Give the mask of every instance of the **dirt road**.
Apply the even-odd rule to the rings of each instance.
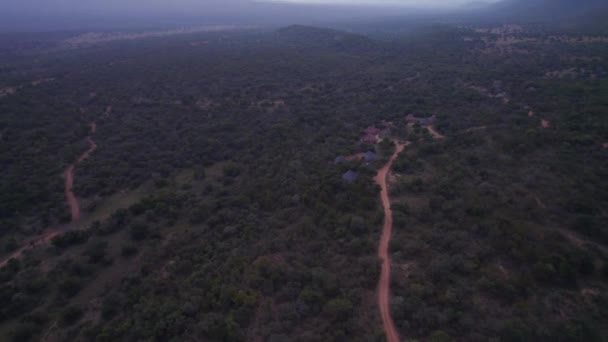
[[[17,259],[22,256],[23,253],[28,250],[33,249],[39,246],[49,244],[52,239],[56,236],[60,234],[63,230],[62,228],[58,228],[54,229],[45,231],[42,235],[29,240],[25,243],[18,249],[14,251],[7,257],[0,262],[0,268],[5,266],[9,260],[13,259]]]
[[[388,193],[387,180],[387,176],[390,170],[392,164],[396,158],[405,148],[406,144],[397,144],[396,150],[387,163],[379,170],[375,180],[381,186],[381,198],[385,216],[385,220],[378,250],[378,255],[382,261],[381,274],[378,286],[378,303],[383,324],[388,342],[399,342],[400,339],[392,318],[390,308],[390,283],[391,261],[389,253],[389,243],[391,238],[393,225],[392,218],[392,212]]]
[[[433,137],[435,139],[443,139],[446,137],[440,133],[436,130],[434,126],[428,126],[426,127],[429,132]]]
[[[80,217],[80,210],[78,201],[73,192],[74,172],[75,166],[87,158],[97,147],[96,143],[92,140],[91,136],[87,136],[87,140],[89,144],[89,148],[79,157],[75,163],[68,166],[63,174],[65,181],[65,191],[66,201],[70,207],[71,213],[71,223],[74,223],[78,221]],[[23,245],[0,262],[0,267],[4,267],[10,259],[18,259],[26,251],[40,246],[49,244],[52,239],[53,238],[65,230],[62,228],[56,228],[47,230],[40,236],[34,238],[28,241]],[[96,131],[96,123],[92,122],[90,125],[90,135],[94,134]]]
[[[96,143],[92,140],[91,136],[87,136],[87,140],[89,144],[89,149],[84,152],[78,159],[74,164],[69,165],[64,172],[65,186],[65,191],[66,201],[70,207],[71,213],[71,222],[73,223],[78,221],[80,217],[80,210],[78,201],[75,196],[73,192],[74,170],[76,165],[80,163],[88,157],[97,147]],[[91,134],[94,134],[96,131],[96,125],[94,122],[90,124],[91,130]]]

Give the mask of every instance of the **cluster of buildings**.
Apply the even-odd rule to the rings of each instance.
[[[390,122],[382,121],[378,128],[375,125],[368,127],[364,131],[361,140],[363,144],[375,145],[385,136],[389,136],[389,130]],[[378,157],[376,153],[372,151],[369,151],[364,153],[359,153],[352,156],[339,156],[334,159],[334,164],[340,164],[352,161],[362,161],[367,165],[368,165],[376,161]],[[359,175],[357,171],[350,169],[342,175],[342,179],[347,182],[353,182],[358,179]]]
[[[342,179],[346,181],[351,183],[357,180],[359,176],[359,173],[355,171],[351,170],[348,170],[347,172],[343,174]]]
[[[333,164],[340,164],[355,160],[362,160],[367,166],[377,160],[377,153],[370,151],[358,154],[353,157],[349,157],[341,156],[336,157]],[[358,179],[359,173],[351,169],[343,174],[342,179],[348,182],[353,182]]]
[[[380,139],[379,134],[380,134],[382,130],[374,126],[370,126],[364,130],[364,132],[363,136],[361,140],[363,143],[370,144],[376,144],[379,140]]]
[[[339,156],[335,158],[334,163],[334,164],[338,164],[345,163],[351,161],[358,160],[362,160],[367,164],[374,162],[377,158],[377,154],[375,152],[369,151],[368,152],[356,154],[356,155],[346,157],[344,156]]]
[[[379,125],[373,125],[366,128],[363,132],[361,139],[361,143],[371,145],[375,145],[382,139],[390,136],[390,129],[393,125],[392,122],[382,120]],[[367,165],[368,165],[376,161],[378,157],[376,153],[371,151],[360,153],[350,156],[339,156],[334,159],[334,165],[341,164],[353,161],[362,161]],[[434,124],[436,120],[436,116],[435,115],[428,117],[417,117],[415,114],[411,113],[406,116],[406,122],[409,124],[419,124],[426,127]],[[342,175],[342,180],[349,182],[353,182],[357,180],[360,174],[354,170],[350,169]]]
[[[388,136],[390,133],[389,128],[393,123],[383,120],[382,120],[378,128],[374,125],[370,126],[363,131],[363,135],[360,141],[366,144],[375,144],[379,142],[381,138]]]
[[[423,118],[417,117],[413,114],[411,113],[407,115],[406,120],[409,123],[413,123],[413,124],[417,123],[421,125],[422,126],[429,126],[434,124],[436,120],[436,116],[434,115],[430,117]]]

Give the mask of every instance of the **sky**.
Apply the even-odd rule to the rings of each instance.
[[[260,5],[260,3],[305,4],[362,5],[378,7],[395,6],[426,7],[454,7],[475,1],[473,0],[0,0],[0,10],[16,12],[60,12],[95,11],[114,12],[140,10],[145,11],[158,11],[162,10],[179,11],[204,11],[233,12]]]
[[[290,3],[297,3],[304,4],[309,3],[321,4],[326,3],[351,5],[358,4],[380,6],[385,5],[419,7],[453,7],[462,5],[473,2],[473,0],[268,0],[270,1]]]
[[[279,23],[283,24],[302,23],[306,24],[313,20],[319,21],[338,20],[411,14],[418,8],[458,7],[478,0],[0,0],[0,30],[17,30],[21,28],[60,29],[69,29],[97,27],[152,25],[163,22],[174,24],[182,23],[186,25],[200,22],[200,24]]]

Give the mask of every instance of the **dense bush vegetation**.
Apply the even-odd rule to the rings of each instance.
[[[383,218],[373,175],[396,147],[388,139],[378,144],[379,161],[369,164],[358,161],[334,164],[334,159],[375,148],[359,142],[362,130],[383,120],[393,121],[390,135],[413,142],[395,162],[391,190],[396,234],[390,246],[393,257],[393,316],[404,337],[433,341],[466,340],[599,340],[606,335],[606,217],[608,167],[603,143],[608,143],[608,79],[600,77],[571,80],[547,78],[545,72],[566,67],[608,68],[605,60],[591,57],[607,55],[607,44],[515,44],[529,53],[488,51],[475,31],[441,26],[388,44],[345,33],[299,27],[270,32],[209,33],[99,45],[80,50],[48,52],[29,65],[13,59],[6,63],[21,72],[2,71],[8,85],[25,84],[16,94],[0,98],[0,162],[7,166],[0,180],[0,220],[3,252],[13,251],[41,231],[69,220],[61,174],[86,148],[90,121],[98,124],[93,137],[99,148],[76,168],[75,191],[85,212],[80,223],[0,269],[0,334],[16,341],[36,340],[46,335],[62,340],[110,341],[253,340],[258,336],[268,341],[375,341],[383,338],[374,295],[380,270],[376,250]],[[447,137],[436,141],[423,126],[406,124],[406,114],[436,115],[435,127]],[[360,177],[350,184],[341,178],[347,170],[358,170]],[[54,81],[34,86],[30,81],[51,76]],[[550,127],[543,129],[540,120],[550,120]]]

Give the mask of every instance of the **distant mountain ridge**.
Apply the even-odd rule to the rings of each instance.
[[[349,53],[363,53],[376,51],[378,48],[378,44],[368,37],[361,35],[332,29],[309,26],[297,25],[293,25],[277,30],[277,36],[281,42],[298,47],[313,46],[317,48],[324,48]]]
[[[479,9],[486,8],[492,5],[493,5],[493,3],[485,1],[472,1],[459,6],[463,9]]]
[[[604,0],[503,0],[484,9],[482,14],[489,14],[500,17],[516,17],[520,19],[553,20],[572,18],[591,15],[599,11],[608,10],[608,1]]]

